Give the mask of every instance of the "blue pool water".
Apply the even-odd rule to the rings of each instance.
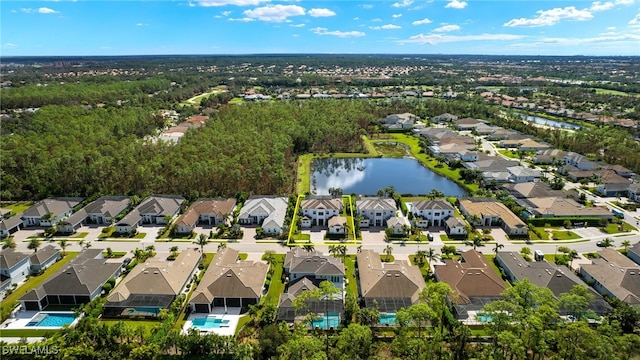
[[[381,313],[380,316],[380,324],[385,325],[390,325],[392,326],[396,324],[396,314],[394,313]]]
[[[76,319],[76,315],[72,313],[44,313],[40,312],[34,316],[26,326],[31,327],[61,327],[72,323]]]
[[[225,320],[220,318],[208,316],[209,317],[195,318],[192,322],[192,326],[203,329],[207,329],[224,327],[228,327],[230,320]]]
[[[136,307],[128,311],[131,316],[137,313],[150,313],[156,315],[159,313],[159,308],[149,307]]]
[[[313,320],[312,323],[312,328],[316,328],[327,329],[333,328],[335,329],[339,327],[340,321],[340,317],[338,313],[328,313],[328,315],[324,315]]]
[[[476,316],[477,320],[483,323],[491,322],[492,321],[492,317],[484,314],[477,314]]]

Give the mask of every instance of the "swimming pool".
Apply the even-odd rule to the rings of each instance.
[[[480,313],[479,312],[476,316],[477,320],[483,323],[491,322],[492,321],[492,317],[491,316]]]
[[[328,314],[320,316],[320,315],[312,321],[312,328],[316,328],[327,329],[333,328],[335,329],[339,327],[340,321],[340,314],[336,313],[329,312]]]
[[[209,316],[203,317],[193,319],[192,326],[197,328],[204,329],[209,329],[225,327],[229,327],[230,320],[226,320],[215,316]]]
[[[32,318],[29,321],[26,325],[28,327],[61,327],[73,323],[76,319],[76,314],[69,312],[39,312]]]
[[[134,307],[136,308],[131,308],[127,310],[127,314],[130,315],[140,315],[149,314],[158,315],[159,311],[159,308],[149,307]]]
[[[380,316],[380,321],[379,323],[383,325],[387,325],[394,326],[396,323],[396,314],[394,313],[381,313]]]

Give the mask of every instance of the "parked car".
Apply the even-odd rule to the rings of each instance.
[[[598,247],[604,247],[604,245],[603,241],[597,241],[596,244]]]

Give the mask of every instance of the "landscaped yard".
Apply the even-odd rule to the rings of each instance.
[[[600,228],[600,230],[608,234],[614,234],[622,232],[627,232],[636,230],[636,228],[629,224],[625,222],[622,222],[622,224],[618,224],[612,223],[608,224],[605,228]],[[620,229],[620,226],[622,226],[622,229]]]
[[[116,324],[121,321],[126,325],[134,329],[141,327],[145,327],[147,335],[153,332],[153,329],[162,325],[161,321],[147,320],[128,320],[110,319],[106,320],[102,319],[100,322],[110,327],[114,326]]]
[[[270,303],[277,306],[278,304],[280,294],[284,292],[285,285],[282,281],[283,266],[284,262],[285,254],[274,254],[275,262],[272,266],[273,266],[273,271],[271,277],[268,293],[263,297],[262,302],[265,303]]]
[[[25,329],[2,329],[0,332],[0,336],[4,338],[15,337],[13,338],[24,337],[44,337],[55,333],[61,330],[47,330]]]
[[[2,207],[13,210],[12,211],[11,216],[15,215],[26,210],[34,204],[31,202],[18,202],[8,205],[3,205]]]
[[[497,151],[499,152],[498,153],[509,158],[516,159],[520,159],[520,158],[517,152],[507,149],[501,149]]]
[[[48,268],[42,275],[38,276],[33,276],[28,279],[23,285],[19,287],[4,299],[0,304],[0,306],[5,307],[10,305],[18,301],[18,299],[24,295],[31,290],[39,286],[53,274],[69,262],[74,257],[80,253],[76,252],[71,252],[67,251],[66,256]]]
[[[553,240],[569,240],[578,239],[581,237],[580,236],[571,231],[560,231],[556,230],[552,231]]]
[[[357,284],[355,272],[356,255],[349,255],[344,259],[345,265],[346,277],[348,280],[347,293],[351,293],[357,297],[358,295]]]
[[[423,277],[425,277],[429,275],[429,272],[430,268],[428,260],[425,260],[423,264],[421,266],[416,263],[415,259],[415,255],[409,255],[408,257],[411,264],[418,266]]]

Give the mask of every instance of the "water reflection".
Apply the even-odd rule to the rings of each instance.
[[[439,190],[447,195],[460,196],[467,194],[464,190],[456,184],[448,179],[438,175],[420,164],[417,160],[409,158],[400,159],[382,158],[324,158],[314,160],[311,167],[312,174],[311,183],[311,192],[318,195],[327,195],[330,188],[342,188],[344,193],[353,193],[369,195],[375,195],[379,189],[389,186],[393,186],[397,192],[405,194],[427,194],[433,189]]]

